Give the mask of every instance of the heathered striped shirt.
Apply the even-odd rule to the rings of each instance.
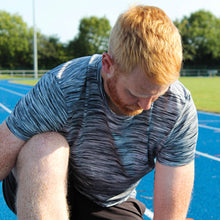
[[[189,91],[178,81],[171,85],[168,91],[153,104],[150,110],[144,111],[140,114],[132,117],[117,115],[111,111],[107,103],[101,76],[101,55],[75,59],[59,66],[44,75],[35,87],[23,98],[17,104],[13,112],[7,119],[7,124],[10,130],[19,138],[26,141],[34,135],[42,132],[55,131],[65,136],[70,146],[70,156],[71,178],[76,189],[101,206],[111,206],[119,203],[131,197],[137,185],[143,176],[153,170],[156,160],[165,165],[172,166],[181,166],[191,162],[194,158],[197,136],[197,113]]]

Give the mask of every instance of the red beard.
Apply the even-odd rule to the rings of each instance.
[[[129,116],[134,116],[141,113],[144,110],[137,105],[138,104],[129,105],[125,104],[119,94],[116,87],[117,83],[117,75],[116,75],[111,78],[107,80],[107,86],[109,93],[109,99],[111,100],[108,100],[110,108],[117,114]]]

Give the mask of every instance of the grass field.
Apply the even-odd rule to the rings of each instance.
[[[196,106],[197,110],[213,112],[220,113],[220,77],[181,77],[180,80],[191,92],[193,98]],[[15,83],[19,83],[29,85],[35,85],[37,81],[38,80],[20,80],[16,81],[12,81]]]
[[[181,77],[180,80],[190,91],[191,93],[196,106],[197,110],[213,112],[220,113],[220,77]]]
[[[14,80],[10,82],[14,83],[26,85],[30,85],[33,86],[39,81],[37,79],[34,79],[30,80],[22,80],[14,81]]]

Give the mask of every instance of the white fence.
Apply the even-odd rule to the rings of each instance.
[[[181,76],[206,76],[211,77],[216,76],[220,76],[220,69],[182,69],[181,72]]]
[[[182,69],[181,72],[181,76],[207,76],[211,77],[216,76],[220,76],[220,69]],[[34,78],[34,70],[0,70],[0,76],[8,75],[11,77],[15,77],[30,78]],[[38,76],[39,78],[47,72],[50,70],[38,70]]]
[[[34,70],[0,70],[0,76],[9,75],[11,77],[15,77],[30,78],[34,78]],[[50,70],[38,70],[38,76],[39,78],[47,72]]]

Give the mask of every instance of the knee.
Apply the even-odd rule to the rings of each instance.
[[[61,135],[55,132],[48,132],[46,133],[38,134],[34,136],[29,140],[27,141],[20,151],[17,159],[16,168],[16,173],[21,171],[22,167],[27,167],[36,169],[37,166],[39,170],[43,171],[42,170],[46,169],[48,173],[52,167],[58,169],[63,169],[67,167],[68,166],[69,154],[69,147],[68,143],[65,138]]]

